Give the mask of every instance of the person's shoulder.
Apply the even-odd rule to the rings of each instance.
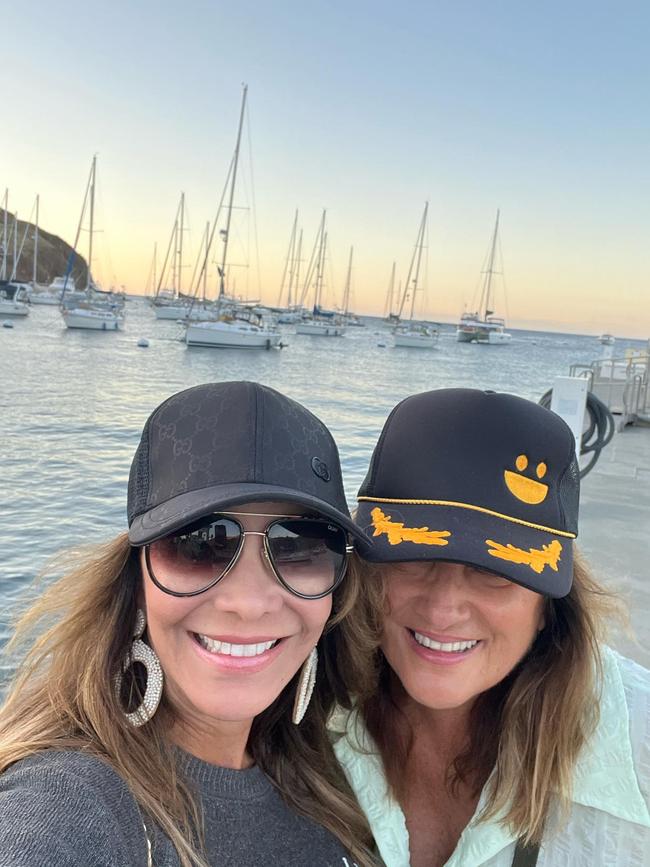
[[[618,678],[625,692],[626,703],[631,711],[639,707],[645,712],[650,708],[650,671],[632,659],[624,656],[615,650],[607,646],[602,646],[601,653],[603,664],[606,690],[610,687],[614,679]]]
[[[604,648],[603,659],[607,678],[607,667],[610,666],[610,679],[616,673],[620,679],[627,709],[630,750],[640,788],[648,805],[650,805],[650,729],[647,724],[650,717],[650,670],[631,659],[609,648]],[[620,702],[610,709],[611,713],[621,714]],[[615,692],[610,689],[610,695],[605,697],[605,703],[615,700]]]
[[[127,785],[107,762],[95,755],[79,750],[62,751],[46,750],[17,761],[0,776],[0,867],[20,867],[46,863],[56,863],[62,867],[81,865],[116,865],[126,863],[139,864],[138,852],[143,852],[146,860],[146,841],[138,807]]]

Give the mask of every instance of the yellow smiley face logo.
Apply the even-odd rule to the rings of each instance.
[[[521,454],[516,458],[515,465],[518,472],[504,470],[504,479],[509,491],[522,502],[533,505],[543,502],[548,493],[548,485],[530,478],[521,474],[528,468],[528,456]],[[547,467],[543,461],[536,466],[536,477],[541,480],[546,475]]]

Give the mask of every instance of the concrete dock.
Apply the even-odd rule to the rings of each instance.
[[[594,573],[608,588],[621,592],[628,605],[635,638],[617,633],[612,644],[623,653],[650,669],[650,426],[628,425],[614,437],[602,452],[596,465],[582,480],[581,486],[579,547],[587,557]]]

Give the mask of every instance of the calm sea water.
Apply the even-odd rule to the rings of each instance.
[[[513,341],[507,348],[456,344],[451,328],[442,335],[437,351],[394,349],[387,328],[379,320],[369,320],[366,328],[350,328],[344,338],[330,339],[294,335],[292,326],[286,326],[283,351],[257,352],[238,350],[187,349],[179,340],[179,325],[155,320],[152,311],[142,302],[128,302],[125,331],[119,333],[67,332],[56,308],[34,306],[26,321],[16,321],[13,330],[0,328],[0,359],[3,383],[0,398],[2,424],[0,502],[0,647],[7,638],[12,608],[52,554],[81,541],[105,540],[126,528],[126,490],[129,467],[146,418],[159,402],[175,391],[206,381],[249,379],[271,385],[307,406],[330,427],[339,445],[345,483],[351,505],[384,420],[392,407],[407,394],[439,387],[468,386],[506,390],[536,400],[551,387],[555,375],[566,374],[573,362],[590,362],[602,353],[596,338],[531,332],[513,332]],[[641,342],[617,341],[617,354],[628,346],[640,348]],[[136,346],[140,336],[151,339],[147,350]]]

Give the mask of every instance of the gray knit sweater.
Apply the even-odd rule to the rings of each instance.
[[[127,785],[105,762],[79,752],[48,752],[18,762],[0,776],[0,867],[147,867],[147,845],[140,811]],[[217,767],[183,753],[187,778],[196,788],[204,811],[207,855],[211,867],[260,867],[265,864],[291,867],[352,867],[352,861],[337,839],[326,830],[290,810],[270,782],[259,769],[235,770]],[[179,860],[169,840],[152,827],[153,867],[178,867]]]

